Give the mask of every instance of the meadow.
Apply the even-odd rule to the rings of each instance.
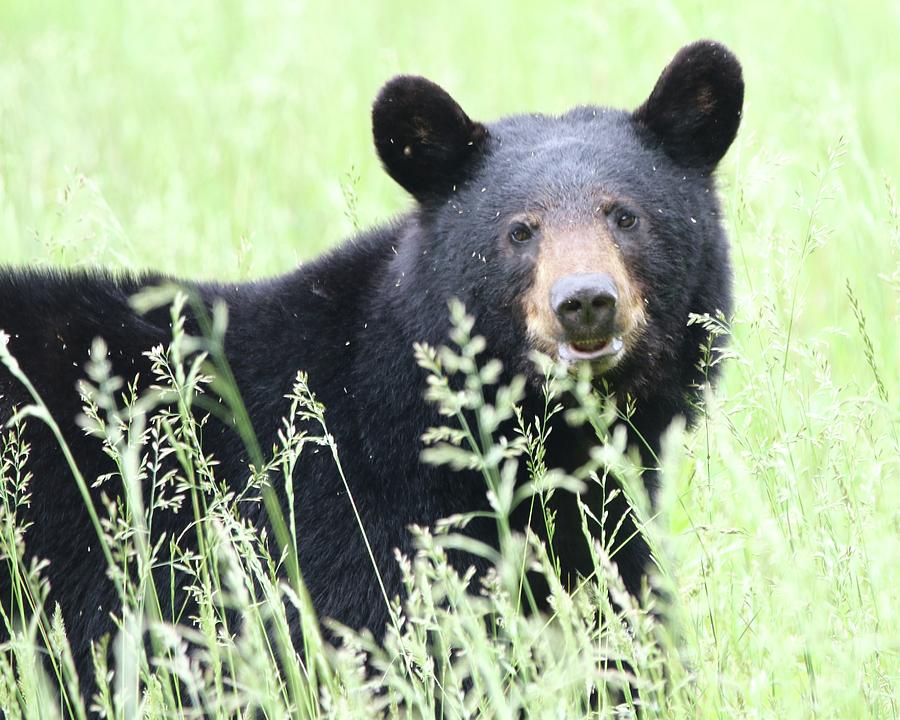
[[[897,718],[900,714],[900,342],[900,149],[895,102],[900,93],[900,4],[893,2],[586,2],[402,3],[248,2],[134,3],[7,0],[0,4],[0,264],[159,270],[181,277],[243,280],[281,273],[411,204],[381,169],[371,143],[370,104],[382,82],[399,73],[423,74],[447,88],[474,118],[487,120],[513,112],[561,112],[580,103],[632,108],[645,98],[663,65],[683,43],[706,36],[728,44],[743,63],[747,91],[741,132],[717,173],[735,262],[736,304],[724,373],[695,429],[672,432],[663,461],[663,489],[652,529],[673,599],[668,629],[625,602],[626,635],[615,622],[592,632],[590,604],[559,589],[560,628],[550,631],[510,606],[502,571],[483,597],[470,599],[447,570],[436,534],[422,532],[422,557],[407,560],[413,605],[380,651],[356,637],[340,652],[318,646],[311,626],[305,663],[284,670],[262,627],[279,626],[283,603],[305,604],[302,592],[239,560],[260,550],[224,509],[208,530],[219,553],[206,561],[221,572],[230,600],[259,614],[256,630],[232,639],[217,633],[214,587],[195,628],[166,628],[165,663],[152,664],[139,643],[123,648],[100,710],[118,718],[187,716],[250,717],[254,707],[267,717],[519,717],[629,716],[635,703],[616,710],[608,697],[592,710],[585,689],[601,658],[624,654],[642,682],[642,718]],[[60,652],[56,675],[43,673],[27,643],[43,633],[65,648],[51,607],[0,650],[0,705],[8,718],[86,717]],[[4,444],[1,572],[28,572],[14,569],[15,447]],[[425,627],[467,656],[458,666],[434,660]],[[373,650],[389,692],[378,692],[362,672],[359,652]],[[300,378],[293,411],[325,425]],[[595,603],[616,592],[616,577],[603,566],[598,574]],[[493,643],[482,620],[489,614],[505,618],[503,639]],[[186,639],[206,647],[203,667],[182,651]],[[271,608],[263,612],[246,588],[263,588]],[[547,560],[522,541],[508,553],[530,553],[538,566]],[[303,448],[288,442],[273,468]],[[189,416],[168,418],[191,434]],[[171,374],[182,390],[198,379]],[[122,462],[142,447],[121,446]],[[111,548],[131,541],[111,533]]]

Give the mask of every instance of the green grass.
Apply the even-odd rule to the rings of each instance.
[[[191,278],[252,278],[281,272],[410,205],[378,166],[370,138],[369,105],[382,81],[399,72],[423,73],[447,87],[475,119],[522,111],[558,111],[588,101],[633,108],[645,97],[666,60],[685,42],[703,36],[729,44],[744,64],[747,93],[742,130],[718,173],[733,247],[737,297],[733,342],[723,378],[697,431],[671,438],[657,535],[677,592],[673,638],[648,651],[638,613],[636,652],[663,653],[638,663],[651,685],[665,663],[674,689],[653,694],[652,718],[897,718],[900,713],[900,482],[900,347],[900,213],[896,99],[900,94],[900,4],[889,2],[644,3],[431,2],[317,3],[81,3],[8,0],[0,4],[0,262],[152,268]],[[578,712],[554,704],[553,687],[565,699],[592,671],[590,650],[564,634],[584,620],[566,605],[558,636],[516,619],[504,642],[488,644],[474,599],[455,597],[459,623],[441,614],[427,588],[458,589],[453,579],[442,578],[439,548],[420,559],[415,611],[446,631],[447,642],[466,640],[476,682],[466,712],[508,718],[515,702],[537,717],[567,717]],[[271,717],[280,717],[293,702],[299,716],[351,717],[384,700],[368,693],[352,655],[315,651],[317,675],[287,674],[283,688],[252,688]],[[455,680],[430,672],[423,639],[414,633],[389,646],[391,701],[422,709],[436,681],[453,688]],[[35,669],[19,679],[30,717],[56,716],[37,702],[52,695]],[[269,665],[238,651],[218,665],[246,678],[265,676]],[[157,718],[171,699],[152,682],[143,712]],[[248,543],[238,527],[209,527],[210,537]],[[123,692],[113,713],[132,718],[137,692]],[[240,566],[224,541],[210,568]],[[265,655],[265,636],[250,634],[240,648]],[[222,684],[195,677],[204,698]],[[262,586],[276,599],[282,593],[274,582]],[[260,581],[267,569],[240,569]]]

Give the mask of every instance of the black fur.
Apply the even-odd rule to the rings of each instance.
[[[427,79],[413,76],[399,76],[387,83],[376,98],[372,113],[373,134],[376,148],[385,168],[395,181],[420,200],[434,194],[446,193],[457,182],[463,179],[468,161],[480,152],[486,133],[484,126],[471,120],[446,91]]]
[[[635,114],[601,107],[580,107],[559,117],[528,115],[508,117],[486,127],[472,122],[446,93],[425,80],[403,77],[389,83],[376,101],[373,119],[376,146],[388,172],[420,201],[412,211],[391,223],[359,235],[316,261],[279,278],[244,284],[185,283],[210,304],[218,297],[229,305],[226,351],[263,449],[272,446],[297,369],[306,369],[336,438],[345,471],[389,594],[403,592],[393,549],[412,551],[408,525],[429,525],[453,513],[487,509],[483,479],[420,464],[421,434],[441,420],[423,399],[424,377],[412,357],[412,342],[446,343],[448,327],[447,299],[457,296],[477,318],[476,328],[509,372],[535,378],[519,300],[530,284],[532,265],[522,256],[508,251],[504,219],[536,206],[572,219],[591,214],[590,193],[599,190],[632,198],[642,215],[641,230],[620,246],[627,267],[645,290],[649,323],[640,343],[607,378],[619,395],[631,394],[637,402],[632,442],[658,452],[661,433],[677,415],[691,416],[690,400],[702,378],[697,368],[704,334],[687,323],[688,314],[731,311],[728,249],[710,171],[735,134],[742,92],[739,66],[726,49],[706,42],[684,49],[666,70],[649,100]],[[108,275],[0,270],[0,327],[11,335],[10,347],[59,422],[87,479],[112,470],[97,440],[84,438],[73,422],[80,409],[75,387],[94,336],[105,337],[116,374],[150,376],[143,352],[171,337],[167,310],[137,317],[127,299],[139,288],[161,282],[155,274],[117,279]],[[50,560],[51,602],[60,601],[81,678],[90,678],[89,641],[111,630],[116,601],[81,500],[60,452],[46,429],[33,419],[28,425],[33,479],[27,543],[29,554]],[[317,612],[352,626],[382,633],[388,617],[347,496],[329,454],[305,452],[295,475],[301,568]],[[591,570],[572,498],[559,493],[558,541],[566,575]],[[233,431],[213,423],[205,434],[206,449],[219,460],[218,475],[239,487],[247,475],[244,445]],[[559,423],[552,435],[549,463],[571,469],[583,463],[594,440],[586,431]],[[616,558],[628,588],[638,591],[650,553],[639,535]],[[1,420],[27,399],[20,385],[0,368]],[[717,101],[713,124],[705,123],[688,100],[702,83],[708,83]],[[489,542],[495,541],[491,522],[469,530]],[[166,519],[172,535],[184,527],[188,513]],[[614,526],[627,509],[620,498],[608,521]],[[9,601],[8,577],[0,575],[0,599]],[[531,382],[527,404],[540,402],[538,386]],[[598,504],[600,490],[594,486],[588,498]]]
[[[635,121],[647,127],[659,140],[663,148],[677,163],[710,170],[721,159],[734,139],[740,123],[744,89],[741,67],[734,55],[720,44],[709,41],[699,41],[682,48],[661,75],[649,98],[633,115]]]

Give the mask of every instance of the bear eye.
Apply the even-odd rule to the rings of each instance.
[[[637,216],[629,210],[619,210],[616,214],[616,223],[619,228],[627,230],[635,227],[638,222]]]
[[[531,229],[526,225],[521,223],[517,223],[509,230],[509,237],[513,242],[521,244],[530,240],[533,234]]]

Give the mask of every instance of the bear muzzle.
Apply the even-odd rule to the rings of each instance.
[[[551,308],[564,334],[564,338],[559,344],[558,353],[561,360],[570,363],[581,361],[595,362],[606,365],[612,364],[624,348],[624,343],[616,325],[619,293],[615,280],[607,273],[579,273],[560,277],[552,286],[549,299]]]

